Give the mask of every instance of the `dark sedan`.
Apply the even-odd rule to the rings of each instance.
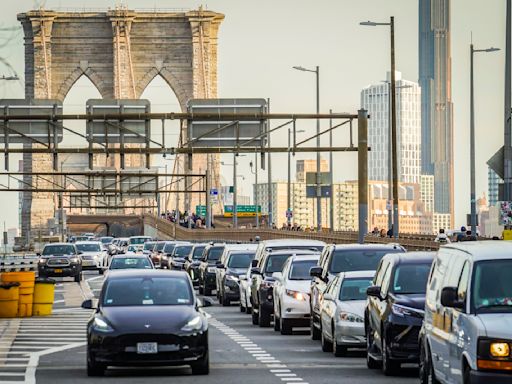
[[[185,272],[150,270],[128,270],[109,274],[104,283],[96,310],[87,327],[87,372],[89,376],[102,376],[108,366],[191,366],[193,374],[209,374],[208,327],[206,318],[195,295],[189,278]],[[81,304],[83,308],[93,309],[93,304],[90,299]]]
[[[367,290],[368,298],[364,321],[367,340],[367,362],[368,368],[373,369],[381,365],[383,372],[387,375],[392,375],[397,373],[402,363],[417,363],[419,359],[419,349],[418,336],[424,317],[425,295],[427,282],[433,259],[434,254],[426,252],[411,252],[399,254],[388,254],[381,260],[372,285]]]

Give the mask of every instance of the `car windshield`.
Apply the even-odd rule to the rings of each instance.
[[[339,300],[343,301],[356,300],[366,300],[367,296],[366,291],[368,287],[372,284],[372,278],[354,278],[352,279],[344,279],[341,286],[339,296]]]
[[[112,237],[104,237],[100,239],[101,243],[105,244],[109,244],[112,243],[113,239]]]
[[[318,260],[302,260],[300,261],[294,261],[290,267],[289,278],[291,280],[311,280],[310,269],[318,264]]]
[[[193,246],[191,245],[186,245],[182,246],[176,246],[173,253],[173,256],[178,257],[187,257],[190,253],[192,249]]]
[[[165,245],[165,242],[160,242],[156,243],[156,251],[162,251]]]
[[[193,295],[188,280],[182,277],[149,277],[139,277],[116,279],[108,281],[104,293],[102,302],[103,306],[142,306],[165,305],[191,305],[193,301]]]
[[[228,262],[227,267],[232,268],[244,269],[248,268],[255,256],[255,252],[249,252],[247,253],[235,253],[231,254],[231,255]]]
[[[402,251],[400,250],[373,250],[363,249],[359,250],[347,249],[348,250],[340,249],[334,251],[329,267],[329,273],[333,274],[337,274],[341,272],[376,270],[379,263],[383,256],[390,253],[397,253]]]
[[[42,255],[68,255],[75,254],[75,250],[74,246],[70,245],[46,245],[43,250]]]
[[[145,237],[134,237],[136,238],[131,238],[129,241],[130,244],[143,244],[149,240],[149,238]]]
[[[421,264],[399,265],[394,274],[392,292],[399,294],[421,294],[426,292],[426,286],[431,267],[431,263],[427,264]]]
[[[286,261],[291,255],[289,254],[272,254],[267,257],[264,273],[267,275],[270,275],[275,272],[282,272],[283,266]]]
[[[488,261],[482,261],[475,264],[472,293],[473,307],[481,312],[512,312],[512,260],[492,260]]]
[[[194,260],[198,260],[202,258],[202,255],[205,248],[205,246],[197,246],[195,247],[194,248],[192,257]]]
[[[111,262],[110,269],[153,269],[153,268],[149,260],[145,257],[138,257],[134,258],[126,257],[121,258],[119,257],[114,257]]]
[[[147,242],[145,243],[144,244],[143,250],[144,248],[144,250],[148,250],[152,251],[154,249],[155,245],[155,243],[153,242]]]
[[[76,247],[78,251],[83,252],[100,252],[101,250],[101,246],[98,244],[76,244]]]
[[[209,261],[215,261],[219,260],[223,252],[225,247],[223,246],[220,246],[216,247],[212,247],[208,250],[207,259]]]
[[[175,247],[175,244],[173,243],[167,243],[164,245],[163,252],[166,253],[171,254],[173,251]]]

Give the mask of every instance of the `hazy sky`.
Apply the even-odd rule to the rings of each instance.
[[[387,21],[392,14],[396,18],[397,68],[407,80],[418,81],[418,5],[416,0],[224,0],[194,1],[163,0],[155,1],[132,0],[122,2],[131,9],[152,8],[195,8],[201,4],[226,16],[220,28],[218,64],[219,97],[257,97],[270,98],[272,112],[314,112],[314,75],[290,69],[294,64],[308,67],[321,66],[321,111],[354,112],[359,108],[360,92],[364,86],[382,81],[389,66],[389,29],[362,27],[358,25],[362,20]],[[469,47],[471,31],[476,48],[492,46],[504,48],[505,0],[452,0],[452,63],[455,136],[455,178],[456,226],[463,224],[465,212],[469,212]],[[504,52],[476,56],[475,73],[477,148],[477,196],[487,191],[487,160],[503,143]],[[17,26],[16,14],[43,4],[47,9],[111,8],[121,2],[104,0],[3,1],[0,16],[0,27]],[[162,81],[155,80],[143,95],[151,101],[154,111],[177,111],[176,98]],[[23,74],[23,37],[20,29],[6,47],[1,43],[10,33],[0,32],[0,56],[10,62],[17,72]],[[96,90],[81,78],[65,100],[66,112],[82,111],[86,99],[99,96]],[[357,154],[335,154],[334,180],[354,179],[357,174]],[[18,198],[16,193],[2,193],[0,197],[2,204],[0,220],[5,220],[8,226],[16,226],[18,221]],[[23,97],[23,88],[17,83],[0,81],[0,97],[9,98]],[[274,179],[286,180],[285,156],[275,155]],[[242,194],[250,194],[249,157],[240,157],[241,172],[247,176]],[[286,146],[287,134],[285,130],[271,139],[274,145]],[[334,134],[336,144],[345,145],[348,141],[347,129]],[[230,183],[232,172],[228,166],[222,168],[223,177]],[[298,129],[315,130],[314,122],[298,124]],[[9,69],[0,65],[0,74],[9,74]],[[225,161],[232,164],[232,157],[226,155]],[[296,158],[313,157],[305,155]]]

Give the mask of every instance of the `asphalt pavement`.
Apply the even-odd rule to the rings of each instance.
[[[14,340],[9,347],[2,334],[0,346],[6,354],[0,356],[0,384],[25,383],[76,383],[95,382],[123,383],[158,382],[171,378],[174,383],[199,383],[220,384],[241,382],[245,384],[268,383],[379,383],[418,383],[418,369],[413,366],[402,369],[399,377],[386,377],[379,371],[367,370],[363,352],[355,352],[345,358],[336,358],[330,353],[322,353],[319,342],[311,340],[307,329],[296,331],[292,336],[283,336],[269,328],[252,326],[250,316],[240,312],[238,306],[222,307],[217,304],[204,310],[211,315],[209,322],[210,361],[211,367],[209,376],[192,376],[189,368],[110,368],[104,378],[90,378],[86,376],[85,355],[85,327],[91,311],[79,309],[78,301],[90,295],[99,296],[103,277],[88,271],[84,276],[86,282],[80,285],[66,279],[59,281],[57,301],[64,300],[56,304],[54,313],[51,317],[22,319],[17,329],[7,333]]]

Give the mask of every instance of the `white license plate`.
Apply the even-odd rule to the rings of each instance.
[[[96,265],[94,261],[84,261],[82,262],[84,266],[91,266]]]
[[[140,354],[154,354],[158,353],[158,344],[156,343],[137,343],[137,353]]]

